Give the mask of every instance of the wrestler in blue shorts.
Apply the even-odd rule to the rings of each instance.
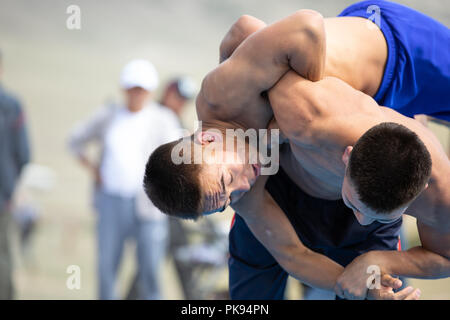
[[[385,38],[388,52],[382,79],[374,98],[379,104],[396,110],[404,115],[411,117],[417,114],[424,114],[450,121],[450,31],[446,26],[423,14],[405,6],[385,1],[364,1],[352,5],[344,10],[338,17],[349,16],[367,18],[378,24]],[[291,180],[281,168],[277,174],[269,178],[266,188],[289,219],[301,241],[312,250],[322,253],[343,266],[347,265],[357,256],[370,250],[397,250],[399,229],[401,225],[401,219],[389,224],[373,223],[367,226],[360,225],[350,209],[341,200],[331,201],[311,197],[295,184]],[[230,233],[229,286],[231,299],[283,299],[288,275],[252,233],[239,215],[235,215]]]

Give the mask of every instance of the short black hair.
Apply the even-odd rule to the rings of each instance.
[[[387,213],[397,209],[415,199],[425,187],[431,175],[432,162],[431,157],[425,145],[416,133],[404,126],[393,122],[384,122],[369,129],[357,142],[354,146],[349,159],[348,171],[351,182],[356,189],[361,201],[367,206],[379,213]]]
[[[172,160],[171,155],[173,148],[183,140],[181,139],[161,145],[151,154],[146,165],[144,180],[144,189],[146,193],[155,206],[164,213],[173,216],[185,219],[191,219],[196,220],[202,215],[200,209],[202,201],[200,183],[200,164],[187,164],[183,163],[179,164],[175,164]]]

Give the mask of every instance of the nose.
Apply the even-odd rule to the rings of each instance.
[[[359,212],[354,210],[353,212],[357,220],[360,224],[364,226],[369,225],[375,221],[375,219],[368,217]]]

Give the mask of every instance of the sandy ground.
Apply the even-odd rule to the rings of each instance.
[[[32,196],[40,208],[40,217],[30,254],[25,260],[15,246],[16,267],[15,276],[18,299],[96,299],[95,252],[95,215],[90,206],[90,178],[67,152],[66,141],[69,130],[78,122],[107,100],[120,99],[117,80],[121,67],[131,58],[147,58],[156,65],[163,82],[173,75],[189,74],[199,83],[205,74],[218,63],[218,44],[230,25],[242,14],[251,14],[270,23],[301,8],[314,8],[326,16],[334,16],[353,1],[279,1],[235,0],[217,1],[203,0],[183,1],[179,0],[151,1],[94,1],[80,0],[76,3],[81,9],[81,30],[67,30],[66,25],[66,9],[73,1],[49,1],[0,0],[0,44],[4,60],[3,84],[20,96],[26,108],[33,148],[33,162],[51,168],[56,178],[54,187],[48,192],[32,192]],[[434,17],[447,25],[450,21],[450,8],[447,0],[427,1],[400,1]],[[450,279],[428,281],[413,280],[412,284],[421,287],[425,299],[450,299]],[[172,264],[169,259],[165,265],[163,277],[165,299],[181,298],[180,288],[174,277]],[[82,281],[80,290],[69,290],[66,286],[67,275],[66,270],[69,265],[81,266]],[[131,244],[125,254],[119,284],[128,282],[134,268],[133,248]],[[191,129],[195,114],[192,104],[183,115],[184,124]],[[411,243],[417,242],[414,221],[407,221],[406,227]],[[443,142],[448,144],[448,131],[437,126],[432,127]],[[289,294],[289,298],[301,298],[293,284]],[[230,220],[230,211],[220,219]],[[222,276],[226,287],[226,271]]]

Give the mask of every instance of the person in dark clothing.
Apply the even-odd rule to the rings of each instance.
[[[9,228],[11,221],[11,202],[15,186],[24,165],[28,163],[30,158],[30,151],[24,114],[21,104],[17,98],[5,91],[0,84],[0,299],[13,299],[12,268],[12,259],[9,244]],[[1,67],[1,54],[0,56],[0,69]]]

